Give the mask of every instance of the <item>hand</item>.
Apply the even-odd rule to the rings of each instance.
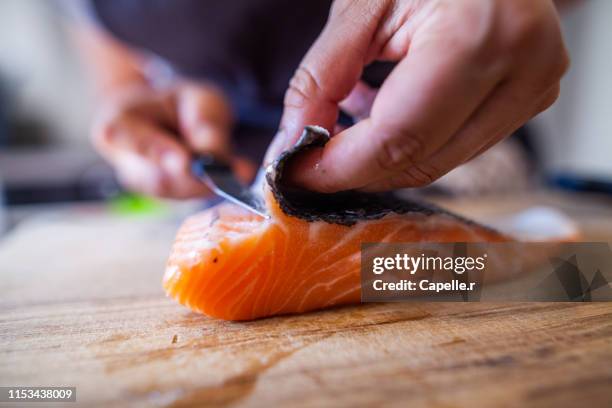
[[[92,134],[94,143],[101,154],[115,167],[120,181],[129,189],[146,194],[172,198],[188,198],[206,195],[209,191],[190,174],[190,158],[194,152],[212,153],[225,158],[231,158],[229,138],[232,121],[231,110],[223,95],[215,88],[188,83],[179,85],[167,90],[155,90],[143,85],[131,87],[113,95],[102,107],[96,118]],[[237,170],[245,179],[250,176],[248,163],[235,159]]]
[[[560,79],[570,64],[559,29],[558,17],[552,0],[388,0],[374,1],[337,0],[333,5],[327,25],[298,68],[286,93],[284,112],[279,133],[267,156],[268,161],[295,142],[305,125],[314,124],[333,130],[340,106],[348,113],[365,119],[335,135],[325,148],[314,150],[296,161],[291,170],[294,182],[304,188],[325,192],[353,189],[376,191],[426,185],[502,140],[531,118],[551,105],[558,96]],[[376,59],[398,61],[397,65],[378,91],[370,89],[359,81],[363,67]]]

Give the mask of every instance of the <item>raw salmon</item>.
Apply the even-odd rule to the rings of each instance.
[[[329,137],[317,128],[307,128],[297,147],[286,153],[269,169],[263,195],[270,218],[266,219],[232,204],[225,203],[188,218],[179,230],[168,262],[163,284],[168,295],[187,307],[213,317],[231,320],[247,320],[280,314],[299,313],[332,306],[360,302],[360,250],[362,242],[471,242],[504,241],[508,239],[500,233],[430,205],[401,199],[389,194],[367,194],[355,192],[345,192],[338,194],[315,194],[292,189],[283,184],[283,167],[290,159],[304,149],[323,145]]]

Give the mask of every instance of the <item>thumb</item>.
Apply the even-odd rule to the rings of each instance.
[[[317,125],[325,128],[332,134],[338,115],[338,103],[348,96],[360,78],[364,65],[375,56],[372,47],[373,39],[378,23],[385,11],[384,2],[337,1],[332,8],[328,21],[323,31],[305,56],[290,82],[284,98],[284,109],[279,130],[266,155],[265,163],[269,163],[283,151],[293,145],[306,125]]]

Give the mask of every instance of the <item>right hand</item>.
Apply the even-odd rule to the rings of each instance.
[[[289,174],[294,184],[309,190],[330,193],[345,190],[383,191],[427,185],[496,144],[553,103],[558,96],[561,77],[567,70],[569,61],[561,33],[558,16],[552,0],[377,0],[336,0],[324,30],[303,59],[286,92],[284,110],[278,134],[267,155],[268,162],[296,143],[305,125],[316,124],[332,132],[337,121],[339,108],[361,120],[354,125],[334,135],[324,147],[310,150],[293,161]],[[365,66],[376,60],[398,62],[378,91],[358,82]]]
[[[166,90],[155,90],[147,86],[134,86],[111,95],[96,115],[92,135],[94,144],[102,156],[110,162],[116,170],[120,182],[128,189],[145,194],[171,198],[193,198],[209,194],[208,189],[191,175],[190,167],[192,153],[211,153],[229,160],[234,164],[239,177],[249,179],[251,170],[247,161],[232,158],[229,137],[232,124],[231,110],[224,96],[215,88],[199,84],[183,83]]]

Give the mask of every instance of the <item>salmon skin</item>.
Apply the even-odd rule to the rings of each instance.
[[[330,139],[327,131],[317,127],[307,127],[296,147],[282,154],[267,170],[263,194],[270,219],[265,219],[234,204],[224,203],[188,218],[179,230],[168,261],[163,283],[167,294],[189,308],[213,317],[229,320],[249,320],[268,316],[305,312],[337,305],[359,303],[361,298],[360,279],[360,251],[362,242],[498,242],[508,240],[504,235],[429,204],[401,199],[393,194],[364,193],[352,191],[331,194],[313,193],[292,188],[284,181],[284,171],[291,159],[304,150],[322,146]]]

